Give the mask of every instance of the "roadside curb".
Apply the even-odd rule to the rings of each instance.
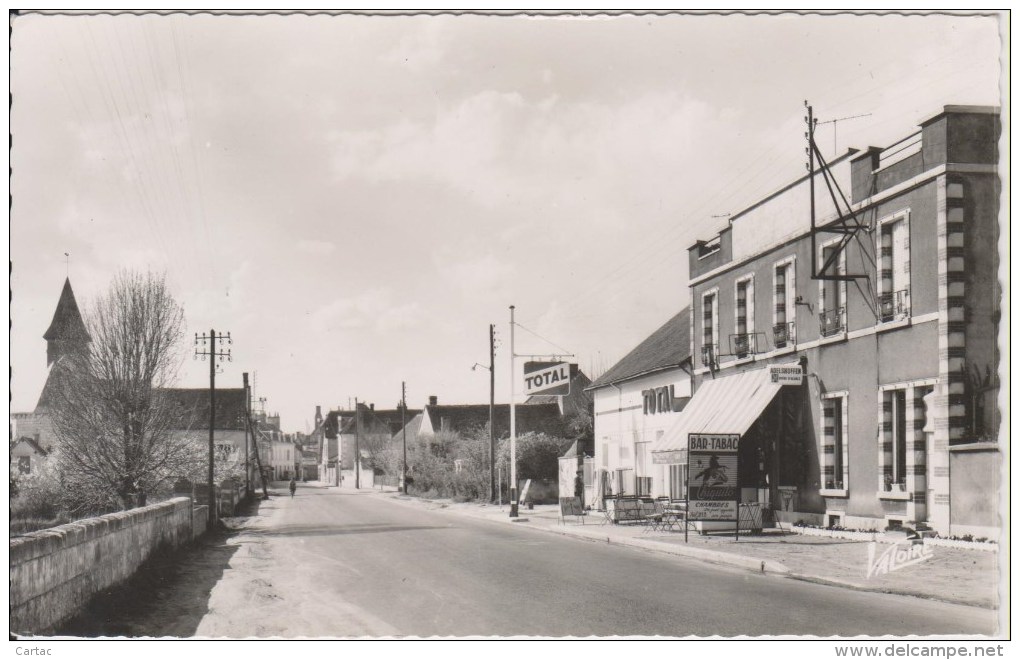
[[[439,508],[455,514],[502,524],[515,524],[529,529],[592,541],[638,548],[660,553],[687,557],[711,563],[728,565],[754,572],[786,576],[790,573],[790,569],[778,562],[700,548],[687,547],[650,540],[627,537],[614,538],[610,535],[584,529],[562,525],[551,525],[520,524],[531,522],[526,518],[498,518],[491,515],[444,506]],[[413,506],[417,503],[426,504],[435,504],[432,500],[407,496],[390,497],[391,500]]]
[[[935,597],[929,594],[899,589],[877,587],[870,587],[854,582],[829,578],[808,574],[790,572],[785,577],[795,580],[840,588],[848,589],[860,592],[877,593],[910,597],[937,602],[942,602],[994,611],[999,609],[996,605],[979,603],[962,599],[949,597]]]
[[[559,526],[530,526],[531,529],[598,542],[634,547],[661,553],[687,557],[711,563],[730,565],[754,572],[769,574],[786,575],[791,572],[786,566],[778,562],[699,548],[687,547],[651,540],[628,537],[613,538],[608,535],[581,529]]]

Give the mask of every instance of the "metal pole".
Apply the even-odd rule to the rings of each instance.
[[[515,305],[510,305],[510,368],[511,384],[510,409],[510,518],[518,518],[518,500],[516,454],[516,430],[515,407],[515,368],[514,335],[515,322],[514,317]]]
[[[401,475],[401,483],[400,492],[407,494],[407,484],[406,480],[407,462],[406,431],[406,383],[402,381],[401,415],[402,423],[402,435],[403,457]]]
[[[805,102],[807,109],[808,115],[806,119],[808,130],[805,136],[808,140],[808,145],[807,150],[809,158],[808,168],[809,174],[810,206],[810,222],[812,239],[811,270],[811,276],[814,277],[818,274],[817,261],[815,210],[814,169],[814,141],[813,137],[814,127],[813,108]]]
[[[355,462],[355,488],[360,490],[360,405],[356,396],[355,399],[355,425],[356,431],[354,464]],[[342,451],[340,453],[342,456]]]
[[[495,462],[494,455],[495,448],[494,417],[494,391],[495,387],[494,364],[494,324],[490,324],[489,328],[490,350],[490,394],[489,417],[489,478],[490,482],[489,493],[489,503],[495,498],[495,477],[494,466]]]
[[[210,331],[210,412],[208,450],[208,475],[207,482],[210,511],[209,520],[214,523],[216,521],[218,504],[215,492],[214,475],[214,453],[215,449],[214,438],[215,414],[215,371],[216,349],[216,337],[215,330]]]

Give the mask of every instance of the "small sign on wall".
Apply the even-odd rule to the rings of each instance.
[[[781,385],[802,385],[804,373],[800,365],[769,365],[769,381]]]
[[[687,398],[682,397],[678,399],[675,395],[675,385],[670,385],[642,390],[643,406],[643,414],[650,415],[673,412],[680,412]]]

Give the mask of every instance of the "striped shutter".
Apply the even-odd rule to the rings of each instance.
[[[824,488],[830,488],[829,482],[835,480],[835,436],[836,432],[835,425],[842,422],[835,419],[835,399],[825,399],[821,401],[822,411],[822,461],[823,483]]]
[[[777,325],[786,323],[786,273],[788,265],[784,264],[776,268],[774,281],[775,281],[774,299],[775,321]]]
[[[878,395],[879,411],[879,424],[878,428],[880,480],[879,486],[880,490],[884,490],[887,479],[892,479],[893,473],[893,391],[880,391]]]
[[[927,445],[924,430],[926,418],[926,409],[924,398],[932,388],[916,387],[911,389],[912,396],[913,418],[912,428],[908,428],[908,460],[910,464],[907,479],[908,491],[914,494],[914,502],[925,502],[927,494],[927,485],[926,481]]]
[[[737,283],[736,288],[736,334],[745,334],[747,331],[747,307],[748,281],[742,281]]]

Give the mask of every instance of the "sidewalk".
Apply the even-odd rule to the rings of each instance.
[[[685,544],[683,532],[651,532],[639,524],[603,524],[602,512],[590,512],[582,525],[575,516],[561,523],[557,505],[536,505],[533,510],[520,509],[517,522],[509,518],[509,507],[472,503],[457,503],[447,500],[427,500],[376,490],[374,494],[392,499],[408,505],[442,510],[458,515],[464,515],[602,542],[613,543],[744,568],[749,570],[858,590],[900,594],[992,609],[999,603],[999,553],[952,548],[934,547],[931,559],[881,575],[867,577],[869,543],[767,530],[765,534],[741,537],[736,542],[732,534],[701,535],[691,531]],[[877,546],[878,555],[891,546],[880,542]]]

